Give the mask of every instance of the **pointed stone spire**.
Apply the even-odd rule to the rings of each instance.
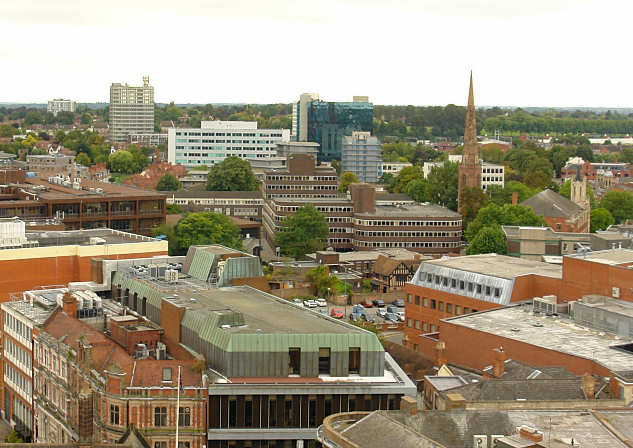
[[[463,163],[466,165],[474,165],[478,163],[477,131],[474,100],[473,83],[472,71],[471,70],[468,101],[465,124],[463,155]]]

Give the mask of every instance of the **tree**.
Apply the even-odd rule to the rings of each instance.
[[[619,224],[624,222],[628,219],[633,218],[633,195],[627,192],[621,191],[613,190],[606,193],[602,198],[600,202],[600,207],[608,210],[615,220],[615,223]]]
[[[76,162],[80,164],[85,166],[89,166],[91,163],[90,157],[85,153],[79,153],[76,158]]]
[[[189,214],[179,221],[174,230],[178,242],[179,252],[184,254],[190,245],[202,245],[219,244],[236,249],[242,250],[242,244],[240,231],[239,227],[230,220],[226,215],[210,212],[199,212]]]
[[[464,187],[461,192],[461,207],[459,211],[463,218],[464,227],[465,226],[475,219],[480,209],[486,206],[489,200],[487,195],[480,187]]]
[[[507,254],[506,236],[502,229],[499,225],[485,226],[480,230],[467,247],[466,252],[469,255],[488,253]]]
[[[569,199],[571,199],[571,180],[566,180],[561,186],[558,191],[558,195],[559,194]],[[590,207],[593,208],[596,206],[595,196],[593,190],[588,183],[586,187],[586,192],[590,202]]]
[[[4,125],[0,125],[0,137],[14,137],[12,136],[16,134],[16,129],[12,126],[8,124],[2,124]]]
[[[596,208],[591,210],[590,216],[590,220],[591,232],[594,233],[600,230],[605,230],[611,225],[615,223],[615,220],[611,213],[607,209],[601,208]]]
[[[428,188],[427,189],[427,196],[430,202],[444,206],[454,211],[457,210],[458,182],[458,164],[449,162],[445,162],[442,166],[437,166],[433,168],[427,179]]]
[[[491,201],[500,206],[512,203],[512,196],[515,191],[517,194],[517,203],[520,203],[528,199],[542,190],[538,189],[533,189],[518,181],[510,181],[505,183],[504,187],[497,185],[492,185],[488,186],[487,191]]]
[[[283,220],[284,229],[277,233],[276,238],[276,243],[280,248],[282,254],[291,256],[296,259],[302,258],[305,254],[317,251],[322,250],[326,242],[329,231],[328,225],[323,215],[311,204],[307,204],[303,207],[298,208],[294,214],[287,217]]]
[[[166,214],[183,214],[184,212],[182,208],[179,205],[175,204],[166,204]]]
[[[137,165],[132,154],[125,150],[119,150],[112,154],[108,157],[107,166],[110,171],[125,174],[129,174],[137,172]]]
[[[407,186],[406,192],[411,198],[418,202],[424,202],[428,201],[427,192],[428,186],[427,181],[421,178],[412,180]]]
[[[21,438],[17,432],[18,431],[13,430],[9,435],[7,438],[7,442],[10,443],[16,443],[14,444],[20,443],[24,443],[23,439]]]
[[[489,203],[488,205],[480,209],[476,218],[468,225],[464,235],[467,241],[471,242],[482,228],[493,225],[534,226],[546,227],[547,225],[543,217],[535,215],[532,209],[528,207],[507,204],[500,206],[494,203]]]
[[[418,166],[411,166],[409,167],[404,167],[393,180],[390,186],[390,191],[393,193],[398,193],[405,192],[409,183],[414,180],[424,178],[422,171]]]
[[[180,187],[180,183],[177,177],[170,173],[167,173],[160,178],[156,186],[156,190],[161,191],[177,191]]]
[[[306,280],[310,282],[314,285],[316,291],[316,295],[320,297],[326,297],[330,291],[333,291],[337,285],[339,281],[337,277],[330,274],[326,265],[321,265],[314,268],[310,269],[306,275]]]
[[[259,182],[255,176],[249,163],[237,157],[231,156],[212,167],[209,173],[207,181],[206,189],[210,191],[256,191],[259,186]]]
[[[367,279],[363,279],[361,283],[362,287],[361,291],[364,293],[368,293],[371,292],[372,288],[372,284],[371,279],[365,278]]]
[[[332,167],[336,170],[337,176],[340,176],[342,168],[341,162],[338,160],[334,159],[330,161]]]
[[[341,176],[339,180],[339,184],[338,191],[342,193],[346,193],[349,189],[349,185],[353,183],[358,182],[358,179],[354,173],[350,172],[344,172]]]

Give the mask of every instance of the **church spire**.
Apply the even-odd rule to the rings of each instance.
[[[472,70],[470,76],[470,80],[468,100],[466,115],[463,154],[463,163],[469,165],[473,165],[478,163],[477,131],[474,101],[473,83]]]

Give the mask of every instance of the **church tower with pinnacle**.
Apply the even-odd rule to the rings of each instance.
[[[471,71],[468,101],[466,115],[464,140],[462,156],[462,160],[459,166],[458,183],[458,210],[462,210],[462,190],[466,187],[473,187],[480,188],[481,182],[481,165],[479,159],[477,137],[477,132],[474,101],[473,84],[472,72]]]

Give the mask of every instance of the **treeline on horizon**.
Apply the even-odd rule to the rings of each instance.
[[[633,115],[611,110],[602,111],[561,109],[531,110],[492,107],[476,109],[479,135],[491,135],[498,131],[503,135],[517,135],[524,133],[534,135],[555,134],[601,134],[618,135],[633,134]],[[398,106],[374,105],[374,134],[386,141],[396,141],[406,139],[434,139],[439,136],[457,140],[464,134],[465,107],[450,104],[446,106]],[[172,121],[176,124],[198,127],[203,120],[234,120],[257,121],[260,128],[291,128],[292,104],[277,104],[255,105],[244,104],[224,105],[196,105],[185,107],[171,104],[157,105],[155,119],[157,132],[162,122]],[[84,105],[79,105],[76,114],[59,113],[56,117],[41,108],[23,106],[19,107],[0,106],[0,123],[9,120],[24,120],[25,125],[40,124],[70,124],[76,115],[82,116],[82,124],[89,124],[89,119],[108,118],[108,106],[93,110]]]

